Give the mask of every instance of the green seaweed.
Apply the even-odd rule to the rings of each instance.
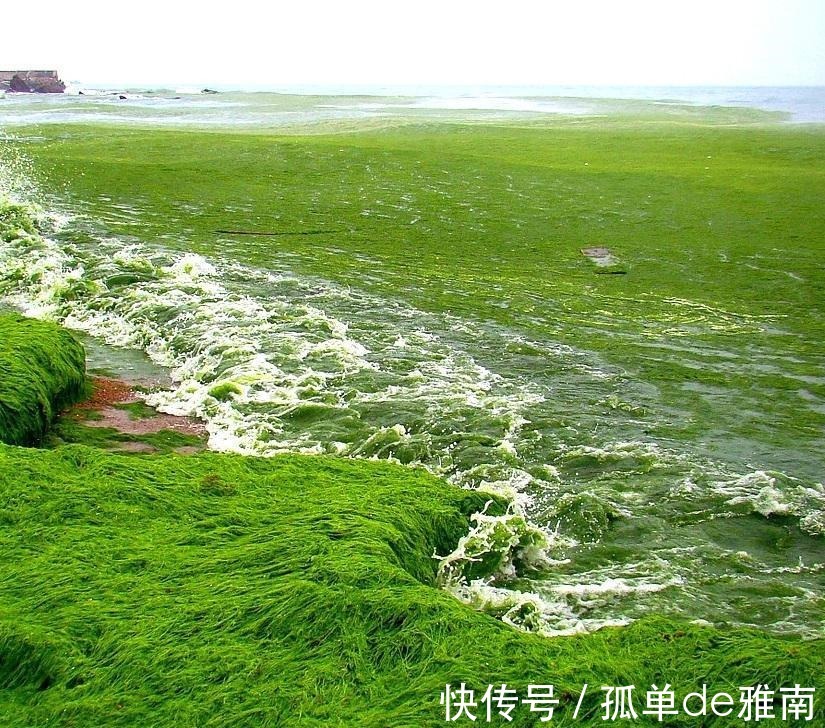
[[[82,347],[68,331],[50,323],[26,318],[13,314],[0,314],[0,441],[12,444],[35,444],[41,442],[50,425],[60,410],[85,396],[88,391],[85,369],[85,355]]]
[[[523,694],[530,683],[553,683],[560,700],[555,725],[602,725],[601,693],[595,688],[572,718],[581,686],[670,684],[683,695],[707,683],[716,691],[765,682],[774,688],[798,684],[824,690],[825,642],[775,636],[749,629],[714,629],[651,616],[625,628],[551,640],[517,631],[489,615],[472,610],[436,586],[437,554],[448,554],[468,528],[469,516],[487,506],[490,514],[503,514],[504,503],[488,494],[456,488],[422,471],[385,463],[293,455],[264,459],[224,454],[125,456],[78,444],[43,450],[0,445],[0,666],[0,722],[9,728],[131,726],[435,726],[445,722],[439,697],[446,684],[465,682],[481,695],[486,685],[504,683]],[[0,348],[0,367],[23,367],[47,380],[53,374],[37,357],[41,350],[76,352],[77,343],[57,327],[6,316],[3,341],[34,337],[40,347]],[[536,725],[538,717],[522,706],[514,712],[512,725]],[[638,724],[657,725],[655,717],[642,716]],[[56,386],[44,396],[65,396]],[[22,396],[40,396],[31,386]],[[521,606],[529,620],[530,603]]]
[[[0,200],[0,240],[7,242],[26,235],[32,235],[36,233],[36,225],[31,215],[31,211],[26,205]]]
[[[118,409],[128,412],[131,420],[150,419],[158,415],[157,410],[142,401],[135,401],[137,402],[115,403],[113,406]]]
[[[157,432],[136,436],[141,441],[151,445],[160,451],[172,450],[183,447],[190,447],[205,446],[205,438],[199,435],[183,433],[175,430],[165,429]]]
[[[160,452],[168,452],[181,447],[204,446],[204,438],[198,435],[183,433],[168,429],[148,433],[138,434],[125,433],[110,427],[91,426],[71,419],[61,419],[55,425],[49,436],[49,442],[52,447],[58,447],[64,444],[83,444],[108,450],[121,448],[123,443],[143,443]]]
[[[232,382],[223,382],[223,383],[216,385],[209,390],[209,395],[220,401],[224,401],[230,399],[233,394],[237,394],[242,391],[238,385]]]
[[[103,220],[107,234],[134,236],[133,219],[118,215],[115,205],[128,206],[140,220],[140,236],[178,249],[273,270],[286,261],[292,270],[402,299],[423,310],[503,325],[534,341],[556,340],[598,354],[633,378],[656,387],[664,405],[686,414],[656,425],[654,436],[675,442],[699,438],[723,424],[733,441],[748,441],[746,451],[771,446],[815,452],[822,448],[823,411],[799,405],[799,397],[779,375],[766,371],[698,369],[669,347],[675,337],[710,352],[724,349],[748,359],[754,349],[789,356],[788,372],[806,378],[806,390],[821,399],[820,344],[824,337],[822,256],[825,137],[821,126],[726,123],[727,109],[696,109],[676,119],[660,109],[659,118],[621,116],[524,124],[411,124],[350,134],[283,134],[81,125],[39,126],[23,130],[41,139],[24,150],[49,187],[83,203],[90,216]],[[580,249],[607,246],[621,263],[626,275],[601,275]],[[326,235],[234,236],[215,232],[228,231],[328,231]],[[710,401],[693,383],[726,392]],[[745,395],[752,392],[765,410],[754,411]]]
[[[262,459],[210,453],[187,457],[164,455],[133,458],[76,445],[49,451],[0,448],[0,547],[5,555],[0,568],[0,712],[4,726],[231,726],[292,725],[424,726],[444,723],[439,697],[446,683],[466,682],[481,692],[488,683],[506,683],[523,693],[529,683],[553,682],[562,701],[554,725],[602,725],[599,685],[669,683],[683,694],[707,683],[719,691],[763,682],[775,687],[797,683],[823,689],[824,644],[741,629],[715,629],[655,618],[574,638],[548,639],[523,633],[467,607],[434,586],[437,553],[446,553],[466,530],[469,514],[481,508],[487,496],[453,487],[425,473],[387,464],[302,456]],[[583,682],[595,687],[575,722],[571,717]],[[532,725],[538,718],[521,706],[514,714],[514,725]],[[656,719],[644,717],[638,723],[656,725]]]
[[[126,456],[71,444],[43,452],[0,446],[0,724],[10,726],[222,726],[301,725],[423,726],[444,724],[439,695],[446,683],[466,683],[480,692],[489,684],[553,683],[562,702],[553,726],[603,725],[599,685],[671,685],[682,695],[707,683],[716,691],[760,684],[823,688],[824,642],[649,616],[625,628],[550,640],[517,631],[435,588],[435,554],[449,554],[487,499],[416,471],[386,464],[291,456],[264,460],[217,454]],[[297,270],[398,295],[423,309],[508,325],[534,339],[553,338],[593,351],[657,388],[678,413],[656,433],[679,443],[718,425],[720,409],[684,388],[694,382],[758,394],[771,427],[756,432],[735,406],[730,432],[815,453],[821,443],[823,413],[803,409],[775,374],[689,369],[681,359],[639,349],[639,340],[669,343],[676,335],[732,347],[745,356],[755,342],[797,358],[800,380],[820,396],[822,321],[822,160],[825,134],[804,128],[706,126],[697,124],[603,120],[551,126],[415,126],[357,134],[308,137],[77,127],[38,129],[44,141],[27,149],[49,181],[125,237],[134,234],[133,220],[111,218],[112,203],[154,212],[140,215],[141,236],[209,255],[226,254],[264,268],[288,257]],[[599,500],[573,496],[559,503],[556,515],[585,540],[622,525]],[[590,244],[609,245],[628,266],[626,275],[595,275],[579,249]],[[233,229],[326,231],[329,235],[222,238],[215,231]],[[561,464],[562,470],[600,473],[604,461],[586,449]],[[735,323],[750,317],[781,321],[783,331]],[[578,719],[571,717],[583,682],[591,686]],[[481,554],[478,577],[495,565],[493,555]],[[33,384],[20,393],[25,408],[39,392]],[[513,725],[537,722],[519,707]],[[521,621],[530,622],[532,605],[523,603]],[[34,372],[34,381],[54,376],[47,368]],[[653,717],[639,716],[638,725],[661,725]],[[668,725],[698,725],[683,715]],[[636,469],[654,467],[627,454]],[[700,723],[727,727],[730,718]],[[697,330],[707,310],[716,317]],[[28,232],[15,222],[8,235]]]

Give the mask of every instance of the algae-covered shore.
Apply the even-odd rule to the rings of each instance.
[[[783,126],[754,112],[669,110],[629,117],[461,121],[412,115],[401,122],[260,132],[74,124],[11,127],[1,145],[0,183],[24,204],[0,202],[0,297],[29,316],[0,315],[0,540],[0,724],[9,726],[438,725],[446,718],[439,699],[447,683],[475,688],[553,684],[560,702],[553,725],[603,725],[602,686],[636,685],[638,724],[662,724],[641,712],[645,690],[669,683],[680,697],[703,686],[739,697],[740,686],[816,687],[818,721],[823,677],[825,487],[821,483],[825,394],[822,364],[823,132],[816,126]],[[165,375],[129,406],[202,422],[211,452],[182,455],[179,437],[156,437],[153,454],[110,452],[143,439],[65,416],[48,432],[57,413],[90,393],[83,353],[71,330],[138,353]],[[667,717],[671,725],[732,725],[733,718]],[[524,704],[512,713],[516,726],[538,723]],[[583,684],[591,688],[574,716]]]
[[[0,445],[0,476],[2,563],[0,570],[0,717],[4,726],[203,726],[322,725],[423,726],[443,723],[438,697],[448,682],[481,687],[502,682],[523,692],[529,684],[555,684],[560,701],[556,725],[601,725],[600,696],[585,701],[577,720],[570,717],[583,683],[611,685],[669,683],[687,692],[704,683],[716,690],[759,684],[823,688],[823,642],[776,637],[754,630],[709,628],[651,617],[627,627],[571,638],[550,639],[518,632],[490,616],[472,610],[435,586],[435,553],[448,553],[468,527],[468,515],[482,508],[489,496],[451,486],[429,475],[396,465],[307,456],[251,458],[225,454],[129,456],[75,444],[49,450]],[[5,337],[25,336],[28,347],[0,351],[0,370],[19,372],[13,389],[0,389],[0,404],[39,433],[40,418],[26,415],[43,382],[52,382],[49,403],[76,397],[84,366],[76,359],[61,369],[30,352],[75,352],[77,348],[58,327],[3,315],[0,322]],[[532,725],[538,717],[524,710],[513,713],[513,725]],[[20,430],[3,423],[2,440],[18,441]]]

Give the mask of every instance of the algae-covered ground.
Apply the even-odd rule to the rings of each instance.
[[[443,723],[439,696],[446,684],[464,682],[482,692],[489,683],[504,683],[524,694],[528,684],[554,684],[560,701],[554,725],[601,724],[600,691],[583,701],[577,720],[571,716],[583,685],[668,684],[686,693],[706,682],[715,692],[764,682],[776,687],[799,684],[822,689],[823,643],[767,636],[757,631],[713,629],[649,617],[626,629],[608,629],[582,637],[552,640],[519,632],[487,615],[472,610],[435,586],[436,554],[447,553],[467,529],[469,515],[483,508],[487,495],[451,486],[421,471],[395,465],[303,456],[263,459],[211,453],[187,457],[118,455],[78,444],[43,450],[0,445],[0,542],[0,719],[3,726],[233,726],[320,725],[419,726]],[[44,350],[67,345],[65,332],[53,326],[3,318],[4,332],[23,333]],[[5,349],[0,364],[27,367],[32,382],[48,377],[51,364]],[[512,712],[514,725],[531,725],[539,718],[524,705]],[[3,440],[17,435],[4,427]]]
[[[600,694],[595,691],[576,722],[571,715],[583,682],[596,685],[669,683],[684,693],[706,681],[717,690],[766,682],[773,686],[800,684],[822,688],[823,645],[744,631],[721,631],[654,619],[584,637],[552,640],[522,633],[465,606],[434,586],[434,552],[446,552],[467,528],[467,514],[481,505],[482,497],[396,466],[294,456],[266,460],[224,455],[138,457],[108,454],[79,445],[46,452],[5,448],[0,451],[0,490],[3,499],[0,634],[0,717],[4,726],[213,726],[316,725],[421,726],[444,722],[438,696],[446,684],[464,681],[482,692],[489,683],[506,683],[524,693],[528,683],[553,683],[563,700],[554,725],[595,725],[601,723]],[[514,714],[518,726],[536,719],[525,707]]]
[[[68,218],[8,237],[0,292],[25,310],[145,352],[171,370],[175,386],[149,395],[151,404],[206,420],[212,447],[275,457],[242,457],[226,453],[122,455],[83,445],[0,450],[3,554],[0,579],[0,724],[13,726],[438,725],[445,721],[439,696],[446,683],[472,686],[553,683],[562,701],[554,725],[602,725],[601,685],[672,686],[681,697],[707,683],[713,692],[760,684],[823,688],[825,494],[821,481],[825,418],[823,275],[825,136],[818,127],[763,125],[697,114],[695,118],[583,119],[513,124],[416,123],[322,135],[58,125],[16,129],[2,148],[27,175],[41,205]],[[508,621],[556,634],[632,620],[629,626],[552,639],[522,632],[462,603],[436,583],[437,558],[451,552],[489,498],[497,514],[503,502],[411,468],[365,458],[420,464],[458,484],[521,490],[530,520],[558,538],[550,571],[490,575],[509,595],[532,594]],[[50,377],[0,345],[9,367],[30,372],[29,389]],[[64,421],[56,431],[87,444],[100,436]],[[737,725],[736,720],[680,716],[668,725]],[[284,450],[351,455],[358,459],[276,454]],[[537,721],[523,705],[514,712],[515,725]],[[48,352],[65,332],[42,329]],[[582,253],[607,247],[610,266]],[[583,683],[591,686],[576,720],[573,715]],[[662,724],[640,712],[638,724]]]
[[[85,364],[83,348],[68,332],[42,322],[0,312],[0,441],[18,445],[37,444],[43,441],[53,420],[62,408],[79,399],[86,391]]]

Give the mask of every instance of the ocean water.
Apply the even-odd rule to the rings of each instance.
[[[265,128],[413,119],[445,120],[538,119],[545,117],[597,117],[610,114],[674,116],[712,107],[763,112],[763,121],[782,120],[797,123],[825,123],[825,87],[478,87],[293,87],[252,91],[226,89],[217,94],[204,94],[192,89],[91,89],[76,85],[63,95],[8,94],[0,103],[0,125],[87,122],[125,123],[170,126]]]
[[[554,636],[624,623],[652,611],[721,623],[753,624],[779,631],[821,634],[825,575],[821,546],[825,525],[825,487],[802,468],[794,474],[713,459],[691,443],[659,443],[641,434],[665,414],[655,392],[591,354],[549,339],[530,340],[510,330],[419,310],[394,300],[292,272],[288,266],[261,269],[107,236],[98,222],[65,213],[47,220],[49,235],[18,238],[0,248],[0,296],[28,314],[57,320],[110,346],[144,352],[169,380],[146,399],[164,412],[201,417],[207,422],[210,449],[256,455],[298,452],[385,459],[425,468],[459,485],[507,495],[514,501],[513,513],[501,518],[480,515],[471,533],[442,562],[443,582],[462,599],[494,612],[513,624]],[[490,551],[502,555],[497,579],[464,583],[451,579],[456,567]],[[756,329],[761,323],[709,311],[707,325]],[[97,347],[95,361],[114,366],[123,359]],[[697,346],[686,358],[697,364],[714,353]],[[541,568],[541,576],[525,576],[524,566]]]
[[[472,529],[451,554],[440,554],[442,583],[460,598],[522,628],[553,635],[591,630],[658,612],[721,624],[744,624],[814,636],[825,631],[825,497],[819,453],[791,451],[788,439],[753,456],[753,442],[731,443],[729,452],[710,452],[703,442],[651,436],[690,413],[671,411],[654,388],[598,356],[551,335],[532,335],[458,314],[426,312],[397,297],[303,273],[288,255],[263,268],[237,262],[228,239],[214,256],[191,252],[186,245],[113,235],[110,226],[128,219],[138,228],[155,213],[147,207],[112,204],[106,215],[90,215],[36,189],[28,161],[6,150],[0,170],[0,190],[16,198],[43,202],[43,235],[17,237],[0,246],[0,299],[32,315],[53,319],[95,338],[94,361],[105,366],[108,347],[142,353],[164,382],[146,399],[165,412],[200,417],[207,423],[210,449],[262,456],[298,452],[383,459],[430,470],[458,485],[508,495],[514,506],[506,517],[477,516]],[[443,119],[598,114],[617,107],[604,98],[513,96],[499,90],[487,96],[447,94],[412,97],[286,96],[248,93],[170,97],[137,93],[124,101],[106,96],[10,98],[0,117],[10,135],[18,123],[110,120],[134,123],[259,126],[370,121],[390,116]],[[670,298],[660,321],[621,333],[636,345],[698,371],[735,369],[756,380],[766,374],[810,396],[801,406],[823,411],[823,400],[811,391],[825,382],[819,361],[763,343],[775,321]],[[707,390],[696,393],[718,403],[732,420],[759,406],[757,394]],[[457,567],[490,551],[502,555],[496,579],[457,581]],[[707,332],[728,332],[748,348],[722,347]],[[613,335],[608,316],[586,324]],[[666,100],[632,100],[632,113]],[[566,325],[581,325],[572,312]]]

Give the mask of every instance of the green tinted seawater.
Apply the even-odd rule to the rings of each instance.
[[[331,135],[288,136],[67,126],[28,129],[10,148],[27,158],[47,207],[75,215],[53,238],[65,255],[60,270],[83,265],[81,279],[96,286],[52,286],[43,275],[3,285],[20,303],[39,294],[42,313],[148,351],[175,370],[183,384],[158,403],[208,417],[215,447],[255,452],[302,449],[420,462],[461,484],[499,483],[517,487],[533,499],[527,508],[533,521],[560,534],[554,555],[569,561],[510,585],[543,597],[550,629],[636,617],[650,611],[813,634],[822,632],[824,491],[821,484],[825,396],[822,250],[825,134],[813,127],[751,126],[624,119],[516,126],[433,124]],[[579,250],[607,246],[617,262],[601,271]]]

